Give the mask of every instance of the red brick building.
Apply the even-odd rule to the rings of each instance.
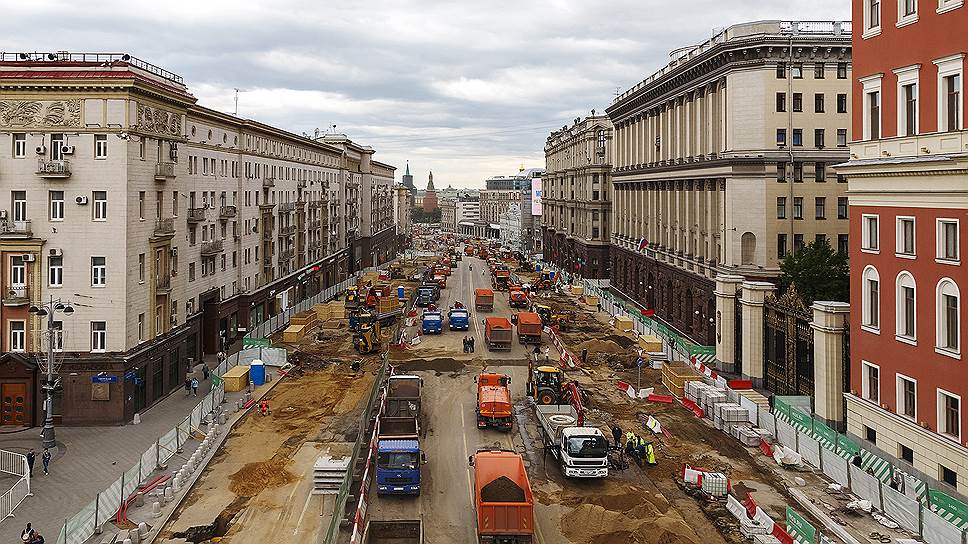
[[[961,494],[968,492],[968,422],[962,402],[968,399],[968,351],[961,288],[968,290],[968,276],[961,260],[963,250],[961,224],[968,224],[968,137],[964,121],[964,90],[965,54],[968,48],[968,9],[961,0],[853,0],[854,33],[853,135],[850,161],[838,170],[848,178],[851,276],[851,392],[846,396],[848,431],[868,448],[880,451],[904,470],[911,470]]]

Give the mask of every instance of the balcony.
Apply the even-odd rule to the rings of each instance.
[[[263,188],[266,189],[275,187],[275,178],[273,177],[266,177],[264,178],[263,179]]]
[[[314,209],[323,206],[323,205],[325,201],[310,201],[308,205],[310,209]]]
[[[160,162],[155,165],[155,170],[154,177],[155,181],[159,181],[163,182],[168,180],[175,179],[176,176],[175,171],[175,164],[171,162]]]
[[[279,252],[279,262],[286,262],[292,260],[295,256],[295,249],[289,249],[287,250],[283,250]]]
[[[38,164],[37,175],[44,178],[69,178],[71,175],[70,161],[66,160],[49,160],[39,159]]]
[[[304,200],[299,200],[295,202],[296,206],[300,208],[300,209],[304,209],[306,205],[307,202]]]
[[[296,232],[296,225],[290,225],[285,227],[281,227],[279,230],[279,237],[286,237],[293,236]]]
[[[153,233],[155,237],[169,237],[174,236],[175,233],[174,218],[168,218],[156,220]]]
[[[5,221],[0,221],[0,238],[30,238],[32,234],[31,220],[17,221]]]
[[[237,210],[236,206],[229,205],[227,206],[220,206],[219,219],[224,220],[235,218],[237,214]]]
[[[14,285],[12,286],[7,286],[3,291],[3,297],[2,302],[4,306],[17,306],[29,304],[29,292],[26,285]]]
[[[199,223],[205,221],[206,217],[206,208],[202,207],[203,208],[190,208],[187,213],[187,220],[189,224]]]
[[[224,241],[220,239],[201,243],[201,256],[213,256],[224,251]]]
[[[261,211],[265,212],[267,211],[271,211],[276,205],[275,203],[263,202],[258,205]]]
[[[296,206],[295,202],[285,202],[279,204],[279,212],[291,212],[295,210]]]
[[[163,274],[155,277],[155,281],[156,293],[163,294],[170,293],[171,289],[171,276],[168,274]]]

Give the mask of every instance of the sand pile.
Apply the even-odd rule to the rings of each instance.
[[[283,486],[295,480],[295,476],[283,466],[274,460],[249,463],[230,477],[230,489],[235,495],[249,497],[254,496],[265,489]]]
[[[607,493],[591,496],[572,496],[563,498],[561,504],[575,507],[561,518],[561,533],[577,544],[698,544],[703,541],[675,510],[670,510],[668,502],[661,495],[657,496],[639,487],[630,485],[617,485]]]

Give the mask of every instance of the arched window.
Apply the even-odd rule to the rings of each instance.
[[[862,324],[871,329],[879,329],[879,275],[876,269],[872,266],[868,266],[864,271],[863,276],[863,319]]]
[[[956,354],[960,353],[960,291],[956,283],[949,278],[944,278],[937,284],[936,311],[937,347],[945,352]]]
[[[896,284],[896,337],[911,341],[916,340],[916,284],[912,275],[908,271],[903,271],[897,275]]]
[[[756,251],[756,236],[751,232],[745,232],[741,238],[741,265],[753,265]]]

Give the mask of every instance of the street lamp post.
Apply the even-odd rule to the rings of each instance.
[[[29,313],[41,317],[47,317],[47,328],[45,334],[47,338],[46,371],[46,380],[42,387],[45,393],[45,419],[41,434],[43,448],[51,448],[55,446],[55,433],[53,421],[53,396],[58,384],[59,378],[54,359],[55,334],[54,321],[54,312],[61,312],[68,317],[74,313],[74,308],[69,304],[52,298],[47,304],[33,305],[28,309]]]

